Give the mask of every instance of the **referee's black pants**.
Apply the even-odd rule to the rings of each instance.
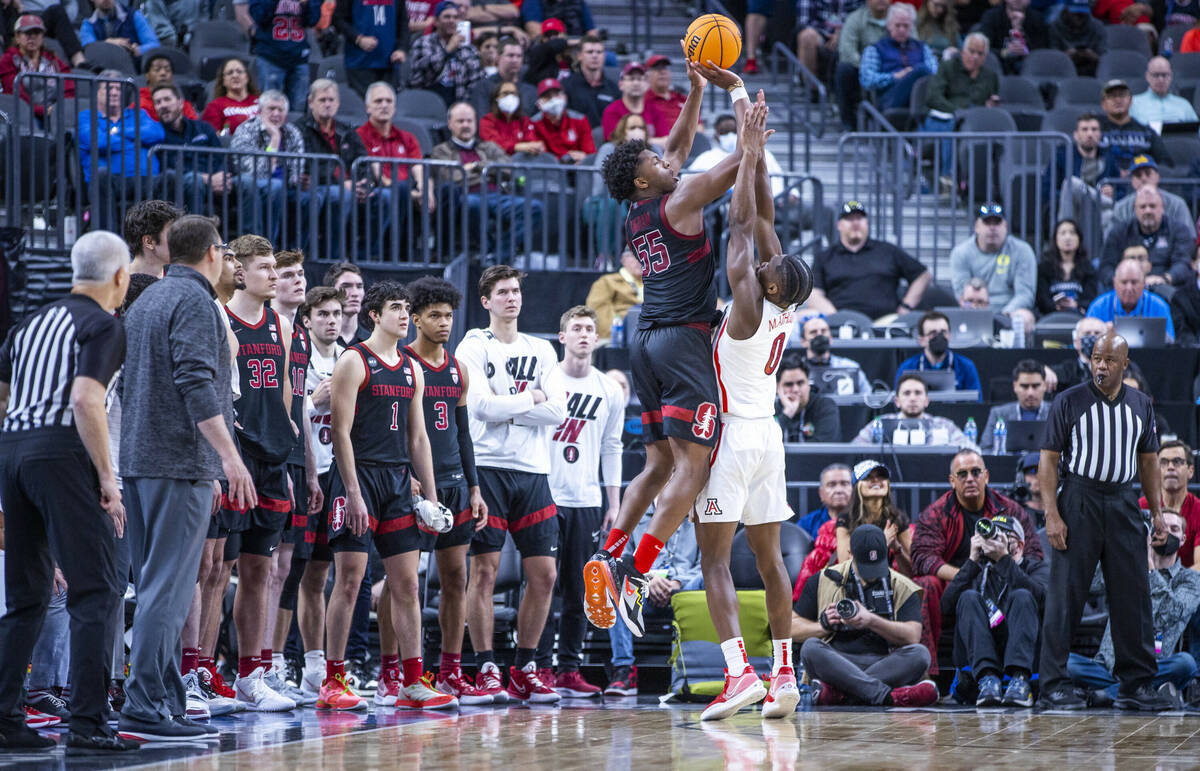
[[[0,500],[4,505],[6,612],[0,622],[0,730],[14,730],[24,725],[25,675],[50,601],[54,567],[57,563],[66,580],[70,636],[71,731],[87,737],[107,729],[107,693],[112,653],[108,643],[114,633],[114,613],[122,594],[115,568],[115,532],[111,520],[100,507],[98,479],[84,448],[72,428],[69,435],[53,441],[59,446],[50,449],[44,436],[0,441]]]
[[[1057,507],[1067,527],[1067,550],[1052,550],[1040,660],[1040,680],[1043,694],[1071,683],[1067,668],[1070,646],[1082,614],[1098,560],[1105,580],[1115,658],[1114,675],[1119,681],[1122,695],[1153,679],[1157,671],[1154,650],[1152,614],[1148,580],[1147,537],[1136,494],[1131,485],[1104,485],[1069,476],[1061,483]]]

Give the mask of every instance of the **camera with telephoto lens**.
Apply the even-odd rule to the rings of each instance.
[[[857,606],[852,600],[844,598],[836,603],[835,609],[839,616],[844,620],[852,618],[857,614]]]
[[[975,530],[978,535],[985,539],[992,539],[996,533],[996,526],[990,519],[980,519],[976,524]]]

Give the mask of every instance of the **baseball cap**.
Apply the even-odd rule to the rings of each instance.
[[[1025,543],[1025,535],[1023,526],[1020,521],[1005,515],[995,515],[991,520],[993,524],[997,529],[1009,532],[1015,534],[1019,541]]]
[[[995,202],[988,202],[981,205],[976,212],[976,218],[985,220],[995,218],[1004,219],[1004,211],[1003,206]]]
[[[1111,91],[1120,89],[1129,90],[1129,87],[1123,79],[1112,79],[1105,82],[1102,88],[1102,95],[1106,95]]]
[[[1023,472],[1035,471],[1038,468],[1040,460],[1040,454],[1036,452],[1028,452],[1020,458],[1019,466]]]
[[[538,84],[537,93],[539,97],[540,97],[549,91],[556,90],[562,91],[563,87],[559,80],[554,78],[545,78]]]
[[[551,17],[544,20],[541,26],[541,33],[545,35],[550,32],[556,32],[560,34],[565,34],[565,25],[560,19]]]
[[[621,72],[622,77],[626,76],[635,71],[645,75],[646,68],[639,62],[635,61],[631,61],[624,66]]]
[[[887,542],[883,531],[875,525],[864,524],[857,527],[851,535],[850,545],[856,571],[861,578],[868,581],[878,580],[887,576],[889,571]]]
[[[650,69],[662,65],[670,65],[670,60],[666,55],[656,54],[648,58],[645,63],[645,68]]]
[[[1091,14],[1091,9],[1088,2],[1083,2],[1076,1],[1067,3],[1064,10],[1074,13],[1087,14]]]
[[[1146,168],[1157,169],[1157,165],[1153,157],[1145,154],[1140,154],[1133,157],[1129,172],[1132,174],[1140,169]]]
[[[27,32],[33,30],[41,30],[44,32],[46,28],[41,18],[35,14],[23,14],[17,20],[14,26],[15,32]]]
[[[451,9],[458,10],[458,5],[452,0],[442,0],[435,5],[433,14],[434,18],[440,17],[443,12]]]
[[[867,210],[864,204],[856,200],[849,200],[844,203],[839,212],[838,219],[840,219],[855,214],[861,214],[864,216],[868,216]]]
[[[869,459],[861,461],[854,466],[852,470],[852,480],[855,485],[870,474],[877,469],[881,469],[886,477],[890,479],[890,471],[885,465],[873,459]]]

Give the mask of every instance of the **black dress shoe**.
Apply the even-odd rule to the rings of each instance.
[[[1154,712],[1174,709],[1180,706],[1172,689],[1165,684],[1157,690],[1149,684],[1143,684],[1130,693],[1124,694],[1119,693],[1114,705],[1119,709]]]
[[[1038,708],[1044,710],[1082,710],[1087,708],[1087,704],[1073,687],[1063,686],[1046,693],[1042,693],[1038,700]]]
[[[48,750],[54,748],[57,744],[55,740],[42,735],[26,726],[21,726],[14,730],[0,730],[0,751],[7,750]]]
[[[184,716],[176,716],[172,718],[175,723],[181,726],[200,729],[204,731],[206,735],[201,739],[218,739],[220,734],[219,729],[213,726],[204,723],[198,722]]]
[[[72,732],[68,734],[65,751],[67,755],[84,755],[118,753],[135,751],[139,749],[138,742],[120,737],[114,734],[98,733],[91,736],[84,736]]]

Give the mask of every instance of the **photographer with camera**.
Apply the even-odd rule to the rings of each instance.
[[[969,701],[973,683],[977,684],[976,707],[1014,706],[1029,707],[1034,703],[1029,682],[1033,671],[1040,620],[1040,610],[1049,577],[1049,563],[1024,556],[1025,532],[1020,522],[1006,515],[998,515],[990,520],[979,519],[970,538],[970,557],[947,587],[941,601],[942,613],[947,616],[956,616],[954,654],[954,664],[960,671],[956,694],[960,701]],[[1001,680],[1004,674],[1011,678],[1008,685],[1001,695]]]
[[[937,703],[939,696],[935,683],[921,679],[929,666],[929,651],[919,643],[921,632],[921,589],[910,580],[888,567],[887,539],[882,530],[873,525],[860,525],[851,536],[851,559],[821,572],[815,581],[808,581],[793,609],[792,638],[803,643],[799,655],[809,677],[813,679],[815,705],[828,706],[845,703],[881,706],[920,707]]]

